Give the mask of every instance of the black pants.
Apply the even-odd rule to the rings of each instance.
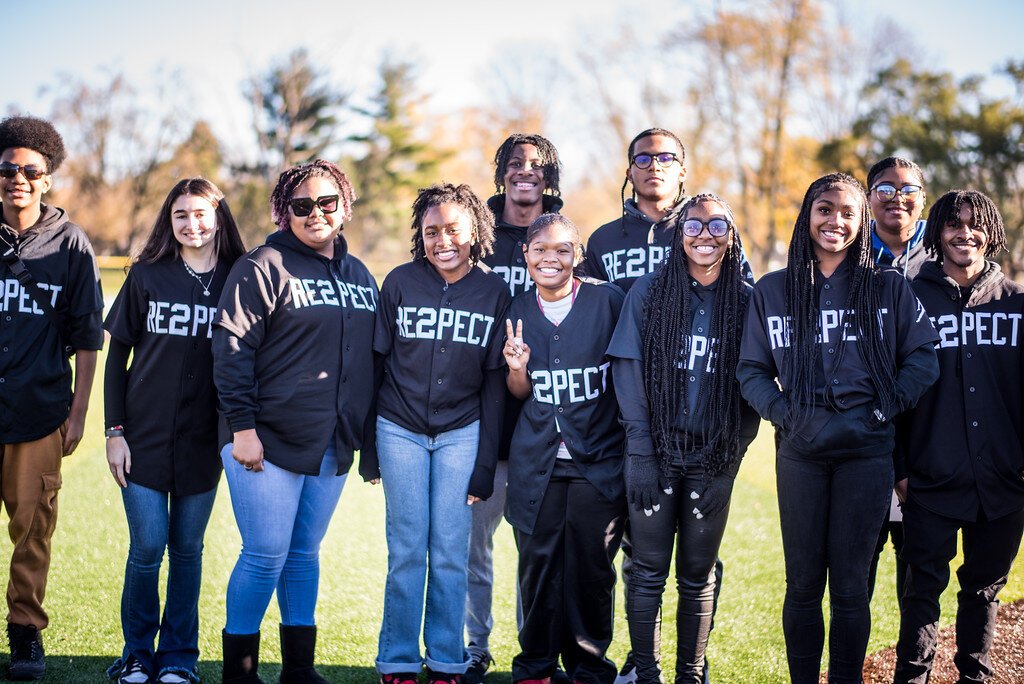
[[[790,676],[794,684],[817,684],[825,635],[822,605],[826,581],[829,587],[831,611],[829,635],[829,683],[860,682],[870,629],[870,614],[867,587],[869,568],[884,514],[888,510],[893,483],[893,465],[890,453],[865,457],[834,459],[802,456],[789,451],[783,443],[777,457],[777,486],[786,574],[786,592],[783,610],[783,625]]]
[[[678,588],[676,682],[703,682],[704,656],[713,619],[717,584],[715,568],[717,556],[728,518],[728,506],[715,517],[697,519],[692,512],[691,491],[701,491],[704,486],[701,476],[688,476],[672,481],[672,495],[660,494],[660,510],[647,517],[643,511],[629,510],[633,554],[630,591],[627,597],[627,616],[638,684],[656,684],[660,681],[659,644],[659,618],[664,590],[675,548],[676,580]]]
[[[888,509],[885,514],[869,571],[868,588],[869,602],[873,596],[876,579],[878,564],[888,539],[892,539],[896,564],[896,589],[897,605],[901,604],[906,582],[907,564],[902,555],[902,549],[904,541],[904,530],[902,521],[890,521]]]
[[[554,673],[560,655],[566,671],[572,673],[573,681],[585,684],[611,684],[617,676],[616,666],[604,656],[612,640],[614,616],[614,587],[616,575],[613,563],[621,539],[626,509],[624,499],[609,502],[585,479],[581,477],[573,464],[558,461],[541,505],[537,521],[531,535],[516,529],[515,536],[519,553],[519,583],[524,615],[519,638],[521,652],[513,658],[512,681],[550,677]]]
[[[903,603],[894,683],[925,683],[928,679],[934,657],[940,611],[939,597],[949,582],[949,564],[956,555],[958,532],[963,534],[963,563],[957,571],[960,586],[956,624],[957,651],[954,660],[960,674],[959,682],[985,682],[993,672],[989,654],[992,644],[999,602],[996,596],[1005,585],[1024,532],[1024,510],[990,521],[967,522],[942,516],[925,509],[911,500],[903,506],[905,533],[904,556],[910,566]]]

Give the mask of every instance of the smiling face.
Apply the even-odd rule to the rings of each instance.
[[[182,194],[174,201],[171,208],[171,224],[174,237],[183,249],[202,251],[206,248],[212,249],[217,228],[216,215],[216,208],[208,199],[194,195]]]
[[[471,268],[470,257],[472,245],[476,242],[472,219],[468,212],[457,204],[445,203],[428,209],[423,216],[421,231],[426,258],[447,283],[453,283],[468,274]]]
[[[869,194],[869,207],[878,231],[894,236],[899,236],[900,242],[907,243],[913,236],[917,222],[920,218],[925,204],[925,195],[923,190],[911,200],[898,193],[892,200],[886,201],[881,200],[875,191],[871,190]],[[908,185],[923,186],[923,181],[915,170],[911,168],[893,166],[882,172],[874,181],[873,187],[883,184],[888,184],[900,189]]]
[[[559,222],[554,222],[536,233],[523,248],[529,272],[535,284],[542,293],[550,294],[554,298],[559,298],[571,289],[571,282],[574,267],[578,264],[581,252],[578,235],[569,227]]]
[[[719,237],[712,236],[706,224],[699,235],[694,237],[683,235],[683,248],[687,258],[688,269],[692,277],[697,278],[703,282],[707,274],[714,273],[719,269],[733,238],[732,226],[727,234]],[[699,202],[688,209],[684,218],[699,220],[705,224],[714,219],[723,219],[729,222],[729,216],[725,207],[714,201]]]
[[[821,261],[826,261],[838,254],[844,253],[855,241],[861,229],[862,201],[858,193],[842,184],[822,193],[812,204],[809,220],[810,224],[809,231],[816,257]]]
[[[686,176],[686,169],[678,159],[665,166],[654,160],[647,169],[641,169],[631,162],[627,174],[637,196],[652,202],[661,202],[674,199],[680,193],[680,187]],[[681,156],[682,152],[676,142],[670,137],[656,134],[641,139],[633,146],[632,157],[641,154],[655,155],[666,152]]]
[[[989,242],[989,237],[985,226],[976,225],[972,208],[969,204],[964,203],[961,207],[958,215],[951,217],[942,230],[941,237],[941,243],[944,267],[948,265],[967,270],[984,263],[986,249]]]
[[[52,178],[48,173],[35,180],[28,180],[23,172],[19,172],[12,178],[0,178],[0,198],[5,206],[5,215],[10,208],[18,212],[38,207],[42,199],[42,195],[52,187]],[[12,163],[21,166],[33,166],[50,171],[45,157],[38,152],[29,148],[19,147],[5,149],[0,157],[0,161]]]
[[[334,241],[342,226],[342,213],[340,209],[327,215],[319,206],[314,205],[310,214],[304,217],[296,216],[293,210],[289,208],[289,227],[293,234],[306,246],[328,257],[333,255]],[[340,194],[338,187],[328,178],[315,176],[307,179],[297,186],[290,199],[310,198],[314,200],[321,197]]]
[[[545,165],[535,145],[524,143],[514,145],[510,158],[507,163],[503,181],[507,199],[518,206],[535,206],[541,203],[546,184],[544,176]]]

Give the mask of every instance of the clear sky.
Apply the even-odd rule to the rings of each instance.
[[[613,2],[606,0],[520,0],[512,4],[472,1],[399,2],[392,0],[299,0],[291,2],[260,0],[177,0],[173,2],[128,0],[0,0],[5,16],[4,44],[9,54],[0,92],[0,114],[15,109],[45,116],[51,105],[39,87],[58,83],[62,73],[100,82],[105,69],[122,71],[141,90],[158,70],[179,73],[198,116],[211,120],[219,136],[229,137],[250,128],[249,110],[239,93],[241,81],[265,69],[269,61],[301,46],[308,49],[316,62],[326,67],[336,85],[349,91],[370,92],[383,50],[390,50],[398,57],[415,59],[421,66],[420,86],[432,94],[432,106],[442,111],[477,102],[487,95],[479,85],[486,72],[483,66],[508,55],[527,60],[532,54],[569,54],[591,35],[610,35],[615,24],[629,21],[640,31],[672,25],[692,15],[695,7],[708,8],[713,0],[688,1]],[[867,23],[882,15],[907,24],[924,49],[930,68],[950,70],[957,74],[987,73],[1008,58],[1024,59],[1024,3],[1019,0],[935,0],[929,1],[849,0],[843,10]]]

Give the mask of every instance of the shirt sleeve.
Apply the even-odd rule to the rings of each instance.
[[[480,409],[479,440],[476,463],[469,483],[468,494],[483,499],[488,499],[493,493],[494,477],[498,452],[498,440],[501,434],[504,417],[505,392],[505,374],[503,369],[499,368],[485,370],[480,396],[481,405]]]
[[[392,275],[388,275],[380,291],[377,314],[375,320],[375,327],[373,339],[373,351],[385,357],[389,354],[392,348],[397,309],[397,294]]]
[[[148,312],[148,301],[136,271],[131,269],[121,289],[118,293],[109,311],[103,324],[103,328],[109,332],[112,338],[130,346],[134,346],[140,338],[145,328],[145,323]]]
[[[650,432],[650,421],[649,406],[645,390],[642,371],[642,361],[629,358],[614,358],[612,362],[613,381],[620,412],[620,421],[625,431],[626,439],[626,454],[645,456],[654,455],[653,443]]]
[[[131,350],[131,346],[117,339],[112,337],[107,352],[104,370],[104,403],[105,427],[109,428],[119,425],[123,426],[126,421],[126,399],[128,380],[128,360]]]
[[[781,389],[776,379],[779,373],[772,355],[764,325],[764,299],[762,289],[755,286],[747,312],[740,352],[740,358],[736,372],[742,395],[758,414],[768,419],[776,425],[783,426],[786,412],[786,403]]]
[[[102,316],[103,302],[98,268],[92,248],[83,234],[81,242],[71,248],[67,287],[65,294],[68,303],[67,322],[68,342],[74,350],[98,350],[102,348],[103,342]]]
[[[485,359],[484,370],[503,369],[506,364],[502,350],[505,343],[505,321],[510,309],[511,297],[507,288],[503,288],[499,298],[499,303],[495,310],[494,328],[489,341]]]
[[[643,311],[648,288],[649,279],[638,280],[626,295],[625,302],[618,320],[607,350],[608,356],[620,359],[642,360],[642,337]]]

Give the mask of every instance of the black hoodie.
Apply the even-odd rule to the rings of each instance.
[[[373,330],[379,293],[375,281],[362,262],[348,254],[345,239],[339,235],[332,260],[305,245],[288,230],[269,235],[266,242],[243,257],[233,266],[219,302],[214,337],[214,378],[227,430],[221,436],[220,445],[230,442],[232,432],[255,428],[264,448],[264,459],[283,469],[302,474],[318,475],[326,447],[334,438],[341,473],[348,472],[354,448],[369,453],[374,449],[370,416],[374,394]]]
[[[505,280],[513,297],[533,287],[533,283],[526,266],[523,251],[523,247],[528,226],[516,226],[502,220],[506,194],[497,194],[488,199],[487,204],[495,216],[496,228],[493,253],[482,260],[486,265]],[[552,195],[543,195],[542,204],[543,213],[559,213],[563,205],[562,199]]]
[[[667,256],[672,242],[673,233],[680,211],[688,198],[684,197],[659,221],[654,221],[642,213],[631,198],[624,203],[622,216],[598,228],[590,237],[587,244],[584,268],[586,274],[597,279],[615,283],[626,292],[638,278],[657,269]]]
[[[26,292],[5,263],[0,263],[0,444],[32,441],[52,433],[68,418],[72,397],[71,368],[58,330],[35,302],[34,293]],[[52,295],[51,304],[62,321],[68,344],[75,350],[100,350],[103,342],[102,319],[103,301],[94,253],[87,237],[80,227],[69,221],[65,210],[43,204],[39,222],[21,234],[8,225],[0,223],[0,253],[14,248],[38,284]]]
[[[922,397],[901,428],[899,456],[904,460],[910,498],[929,511],[960,520],[976,521],[981,511],[991,521],[1024,508],[1024,362],[1024,287],[1006,278],[997,264],[990,262],[987,269],[970,288],[960,288],[935,261],[926,261],[911,285],[939,334],[936,347],[940,370],[939,379]]]

